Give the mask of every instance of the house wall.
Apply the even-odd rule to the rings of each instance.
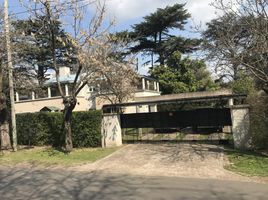
[[[20,101],[15,103],[15,111],[17,114],[20,113],[35,112],[39,112],[43,107],[48,106],[54,106],[60,108],[61,110],[65,107],[64,106],[62,102],[62,98],[60,97],[54,97],[50,98],[47,98],[31,100]],[[74,110],[75,111],[84,111],[89,110],[89,102],[86,98],[82,97],[77,97],[77,104]]]
[[[63,66],[59,68],[59,76],[62,77],[70,75],[71,71],[70,73],[70,67],[67,67]]]
[[[130,106],[124,107],[125,109],[124,113],[136,113],[153,112],[157,112],[157,106],[155,105],[142,105],[138,106]],[[159,92],[151,91],[139,91],[134,94],[134,99],[128,101],[128,102],[132,102],[136,100],[133,100],[140,97],[142,97],[159,96],[160,94]],[[96,104],[96,109],[98,110],[102,109],[103,105],[107,105],[111,104],[109,100],[105,99],[104,98],[100,96],[101,97],[96,97],[95,101],[94,101]]]
[[[143,97],[158,96],[162,95],[161,94],[160,92],[154,91],[149,91],[145,90],[143,91],[139,91],[135,92],[134,98],[135,97],[136,98]]]
[[[47,94],[47,98],[36,98],[33,92],[32,99],[22,100],[19,99],[19,94],[16,92],[15,112],[18,113],[35,112],[39,112],[43,107],[48,106],[54,106],[63,109],[62,99],[58,96],[51,96],[51,89],[52,88],[48,87]],[[99,110],[102,109],[103,105],[107,104],[111,104],[110,101],[102,97],[96,97],[94,92],[89,90],[91,89],[86,85],[79,93],[78,102],[76,106],[74,111],[85,111],[91,109],[95,109]],[[156,96],[160,95],[159,89],[159,85],[154,80],[154,86],[153,90],[148,90],[151,88],[146,89],[144,85],[143,88],[145,88],[140,90],[135,93],[133,98],[127,102],[132,102],[139,98],[145,97]],[[155,111],[157,106],[151,106],[145,105],[140,106],[130,106],[125,108],[125,113],[131,113],[144,112]],[[70,73],[70,68],[66,67],[62,67],[60,73],[64,77]],[[66,94],[70,94],[71,89],[66,82],[66,84],[62,83],[63,88]],[[143,83],[145,80],[143,77]]]
[[[155,105],[141,105],[137,106],[129,106],[125,107],[125,112],[123,113],[140,113],[153,112],[157,112],[157,106]],[[139,91],[134,94],[135,100],[139,98],[140,97],[145,97],[156,96],[160,96],[160,92],[152,91]]]

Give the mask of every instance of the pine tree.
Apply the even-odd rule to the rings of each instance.
[[[170,31],[176,29],[180,30],[184,30],[185,25],[190,16],[186,9],[184,9],[185,4],[176,4],[172,6],[168,6],[164,9],[158,8],[156,12],[144,17],[144,21],[138,24],[132,26],[134,32],[128,33],[134,42],[138,44],[130,48],[130,52],[142,52],[147,55],[151,55],[152,60],[151,61],[153,66],[153,62],[158,62],[163,65],[167,59],[173,52],[178,51],[182,53],[192,52],[199,45],[200,41],[197,39],[188,39],[170,34]],[[154,54],[158,55],[158,60],[154,61]]]
[[[13,42],[17,49],[20,49],[16,53],[17,57],[24,62],[17,63],[17,65],[20,65],[20,71],[27,65],[31,65],[35,69],[37,65],[37,78],[41,84],[45,79],[45,75],[46,71],[52,67],[52,58],[51,45],[49,35],[49,27],[47,16],[38,16],[38,18],[25,20],[18,20],[13,22],[13,27],[16,32],[16,37],[13,38]],[[54,23],[54,31],[56,38],[55,48],[57,64],[64,66],[70,66],[76,62],[76,50],[70,41],[71,36],[66,33],[61,26],[61,22],[56,20],[52,23]]]

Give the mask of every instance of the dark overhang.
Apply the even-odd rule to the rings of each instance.
[[[188,97],[173,99],[175,98],[171,99],[155,100],[152,98],[152,100],[140,101],[131,102],[118,104],[109,104],[103,105],[103,108],[118,107],[134,106],[143,105],[153,105],[158,104],[156,105],[165,104],[182,103],[197,102],[201,102],[214,101],[216,100],[220,101],[232,99],[243,99],[247,97],[247,94],[227,94],[225,95],[219,95],[203,97]]]

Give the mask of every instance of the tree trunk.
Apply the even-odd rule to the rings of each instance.
[[[8,113],[6,104],[6,100],[5,96],[2,92],[2,77],[1,68],[0,71],[0,144],[1,142],[0,150],[3,149],[10,149],[11,147],[11,145],[9,133],[9,124],[7,118],[8,120]]]
[[[1,144],[0,149],[10,149],[11,147],[11,145],[9,133],[9,124],[7,120],[8,118],[8,114],[6,103],[6,99],[3,93],[0,92],[0,142]]]
[[[64,127],[65,143],[64,147],[66,152],[68,153],[72,151],[73,150],[72,135],[71,123],[72,117],[72,112],[75,107],[77,101],[76,98],[72,97],[68,97],[64,98],[63,102],[65,106],[64,109]]]
[[[3,122],[5,123],[0,123],[0,129],[1,145],[1,150],[4,150],[11,149],[11,145],[9,133],[9,125],[7,121]]]
[[[159,48],[160,46],[159,53],[159,61],[160,65],[164,65],[164,59],[162,49],[161,50],[162,44],[162,32],[159,32]]]

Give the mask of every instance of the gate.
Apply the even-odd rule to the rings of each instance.
[[[162,141],[165,140],[176,140],[181,139],[185,135],[180,130],[186,129],[190,127],[197,132],[198,129],[205,130],[214,130],[216,132],[223,127],[232,125],[231,113],[229,108],[221,108],[217,109],[213,108],[207,108],[205,109],[200,109],[184,111],[162,112],[145,113],[123,114],[120,115],[121,127],[124,131],[123,132],[123,141],[128,142],[150,140]]]

